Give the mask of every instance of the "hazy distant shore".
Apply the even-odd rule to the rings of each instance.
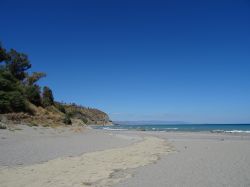
[[[133,131],[110,131],[71,127],[65,128],[61,127],[56,129],[40,127],[36,127],[19,126],[16,130],[12,131],[6,130],[0,130],[0,186],[35,186],[107,186],[109,185],[118,187],[133,186],[149,187],[154,186],[160,187],[173,186],[250,186],[250,177],[248,174],[250,171],[250,135],[206,133],[155,132]],[[33,180],[31,179],[38,176],[39,180]]]

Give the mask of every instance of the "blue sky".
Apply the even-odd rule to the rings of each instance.
[[[138,1],[134,0],[118,1],[82,1],[78,0],[64,1],[14,1],[1,0],[1,20],[0,39],[6,48],[12,47],[28,54],[33,66],[32,71],[43,71],[47,73],[47,77],[40,81],[40,85],[49,85],[54,91],[54,96],[58,101],[75,102],[83,105],[101,109],[108,113],[113,120],[147,120],[186,121],[196,123],[250,123],[250,0],[218,0],[188,1],[184,0],[168,1]]]

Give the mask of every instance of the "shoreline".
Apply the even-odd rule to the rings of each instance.
[[[236,124],[243,126],[243,129],[237,127],[233,128],[231,127],[236,125],[234,124],[218,124],[224,126],[224,127],[219,127],[215,128],[207,127],[204,129],[200,129],[200,127],[209,126],[217,126],[217,124],[190,124],[188,125],[122,125],[102,126],[92,125],[91,128],[95,129],[99,129],[113,131],[136,131],[157,132],[169,132],[176,133],[180,132],[187,133],[191,132],[192,133],[212,133],[233,134],[250,134],[250,124]],[[190,126],[193,128],[184,129],[183,126],[187,127]],[[230,127],[230,129],[225,127],[225,126]],[[249,128],[244,128],[247,126]]]
[[[54,171],[58,174],[64,176],[63,170],[72,181],[61,179],[53,182],[52,175],[36,176],[44,178],[36,186],[44,186],[53,184],[53,186],[68,186],[81,183],[81,186],[104,186],[111,185],[116,187],[137,186],[148,187],[154,185],[158,187],[169,186],[220,186],[224,184],[231,186],[247,186],[250,182],[250,177],[246,174],[250,172],[250,135],[198,132],[167,132],[145,131],[117,131],[101,130],[88,128],[76,129],[68,127],[56,128],[18,126],[21,130],[10,131],[8,130],[0,130],[0,147],[1,151],[0,158],[0,186],[20,186],[19,183],[8,183],[15,178],[24,178],[22,183],[27,186],[33,184],[26,176],[32,176],[29,169],[36,169],[41,175],[41,168],[45,168],[49,171],[54,168],[50,165],[56,164],[58,170]],[[88,157],[91,164],[87,167],[77,167],[87,155],[93,155]],[[149,138],[157,139],[155,143],[144,142]],[[134,157],[133,152],[136,152],[136,162],[132,162]],[[113,164],[113,160],[119,160],[118,165]],[[106,168],[105,172],[101,172],[100,168]],[[127,154],[118,154],[124,150]],[[146,152],[150,153],[147,157],[143,154]],[[108,159],[110,164],[104,164]],[[73,164],[76,169],[70,169]],[[100,173],[106,173],[100,178]],[[45,182],[50,180],[50,184]],[[142,150],[137,153],[136,150]],[[104,153],[109,156],[103,156]]]

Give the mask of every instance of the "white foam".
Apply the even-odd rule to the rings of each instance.
[[[224,131],[227,133],[250,133],[250,131],[236,130],[233,130],[229,131]]]
[[[103,130],[117,131],[122,131],[127,130],[129,129],[117,129],[108,127],[104,127]]]

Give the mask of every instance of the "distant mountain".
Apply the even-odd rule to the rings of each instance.
[[[189,124],[189,122],[181,121],[163,121],[155,120],[151,120],[149,121],[113,121],[114,124],[119,125],[164,125],[169,124],[169,125],[173,124],[176,125],[181,124],[179,125],[184,124]]]

